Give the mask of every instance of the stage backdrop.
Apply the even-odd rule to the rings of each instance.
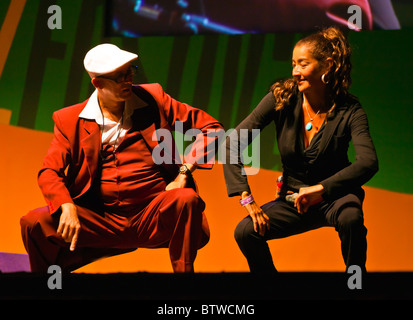
[[[36,182],[37,173],[52,138],[53,124],[52,113],[56,110],[87,99],[93,89],[83,67],[83,57],[90,48],[100,43],[109,42],[139,54],[137,83],[157,82],[174,98],[205,110],[222,122],[226,129],[234,128],[255,107],[275,80],[291,76],[291,54],[294,44],[303,34],[296,33],[221,35],[129,37],[107,37],[105,19],[105,0],[52,1],[42,0],[2,0],[0,6],[0,131],[3,138],[0,162],[0,252],[25,252],[20,236],[19,218],[28,211],[45,204]],[[365,217],[368,234],[368,255],[367,268],[371,271],[413,271],[413,211],[410,205],[413,201],[412,130],[413,117],[410,72],[413,68],[411,56],[413,30],[403,29],[353,32],[348,34],[353,50],[353,80],[352,93],[359,97],[368,115],[372,134],[379,158],[380,170],[366,186]],[[233,198],[227,198],[221,165],[217,165],[212,171],[197,171],[196,175],[201,195],[207,203],[206,211],[211,229],[211,242],[199,252],[196,267],[200,272],[247,271],[248,267],[233,238],[233,229],[246,213]],[[271,241],[270,247],[279,271],[344,271],[338,236],[333,228],[325,228],[289,238]],[[85,272],[151,271],[171,272],[167,249],[154,250],[138,249],[136,252],[95,262],[79,270]],[[263,204],[274,197],[275,181],[282,168],[274,137],[275,131],[271,125],[261,133],[260,174],[248,178],[258,203]],[[52,15],[48,10],[51,5],[59,5],[62,13],[61,29],[50,29],[48,23]]]

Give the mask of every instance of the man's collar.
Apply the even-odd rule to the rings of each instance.
[[[79,118],[82,118],[91,120],[95,120],[98,124],[102,124],[103,123],[102,114],[99,106],[98,99],[97,90],[95,90],[90,97],[86,105],[82,111],[79,115]]]
[[[102,113],[99,106],[98,97],[98,93],[96,89],[90,97],[86,105],[82,111],[79,115],[79,118],[82,118],[91,120],[95,120],[98,124],[103,125]],[[147,103],[140,98],[132,91],[132,94],[130,98],[126,100],[125,107],[124,116],[124,120],[128,119],[133,113],[135,109],[143,108],[148,105]]]

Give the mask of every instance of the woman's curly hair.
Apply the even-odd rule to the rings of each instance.
[[[308,45],[314,58],[323,64],[327,58],[332,58],[333,64],[329,72],[325,75],[325,80],[329,89],[331,98],[334,103],[341,97],[347,95],[351,84],[351,49],[347,39],[341,30],[336,27],[331,27],[310,35],[298,41],[296,45]],[[298,88],[296,81],[292,78],[277,82],[270,87],[276,101],[276,110],[280,110],[289,104],[290,98],[297,92]]]

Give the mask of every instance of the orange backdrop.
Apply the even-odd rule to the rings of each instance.
[[[0,252],[26,253],[21,240],[19,218],[29,210],[46,205],[37,185],[36,176],[52,138],[52,134],[3,124],[0,120],[0,132],[7,138],[2,144],[0,162],[1,173],[0,186]],[[368,271],[413,271],[413,233],[409,230],[413,224],[411,205],[413,201],[413,195],[397,193],[365,186],[366,198],[364,206],[366,227],[368,228],[368,246],[367,267]],[[221,164],[216,164],[213,170],[196,170],[195,175],[201,195],[206,203],[206,211],[211,231],[211,238],[209,244],[199,251],[195,266],[197,272],[243,272],[248,271],[247,263],[238,248],[233,237],[233,232],[236,225],[246,214],[245,210],[239,205],[237,197],[227,198]],[[333,228],[322,228],[313,231],[283,239],[270,241],[270,247],[278,271],[344,271],[344,265],[342,261],[338,236]],[[104,273],[109,272],[172,272],[167,249],[139,249],[134,252],[97,261],[78,270],[80,272]],[[261,170],[258,175],[248,177],[256,202],[263,204],[274,197],[275,187],[274,183],[280,172]]]

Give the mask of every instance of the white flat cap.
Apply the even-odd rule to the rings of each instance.
[[[115,45],[106,43],[97,46],[88,51],[84,59],[84,66],[87,71],[99,75],[106,74],[112,72],[118,68],[131,61],[137,58],[139,55],[123,50],[122,50]]]

